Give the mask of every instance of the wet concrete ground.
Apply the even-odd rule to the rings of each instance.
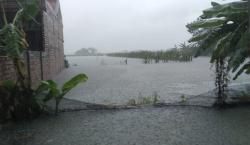
[[[3,145],[246,145],[249,143],[250,131],[250,108],[246,107],[222,110],[198,108],[196,107],[164,107],[162,108],[149,108],[130,110],[118,110],[86,111],[62,113],[58,116],[43,116],[36,120],[30,123],[21,123],[14,126],[10,129],[0,131],[0,144]]]

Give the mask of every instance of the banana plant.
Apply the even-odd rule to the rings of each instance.
[[[4,1],[1,0],[0,3],[1,3],[1,7],[3,14],[3,18],[4,22],[3,26],[0,30],[0,48],[1,52],[11,59],[13,63],[16,70],[17,76],[17,81],[23,89],[27,89],[29,86],[29,84],[27,80],[27,74],[25,71],[24,63],[22,59],[23,54],[27,49],[29,46],[26,39],[26,35],[23,29],[23,22],[26,22],[32,20],[37,15],[38,9],[38,1],[36,0],[30,0],[28,3],[24,0],[17,1],[17,5],[18,4],[20,8],[11,22],[8,22],[7,17],[5,11],[3,7]]]
[[[194,36],[188,42],[193,43],[199,46],[196,56],[199,56],[203,52],[208,50],[212,53],[210,62],[216,65],[216,79],[215,83],[218,90],[218,104],[223,106],[226,97],[224,91],[227,86],[228,80],[229,82],[228,71],[237,72],[234,78],[235,79],[242,73],[245,71],[246,73],[250,74],[250,62],[246,63],[245,64],[245,60],[249,57],[249,33],[249,29],[248,0],[242,0],[223,4],[221,4],[214,2],[211,3],[212,7],[203,11],[203,14],[195,21],[187,25],[188,31]],[[239,69],[242,65],[243,63],[243,67]]]
[[[59,89],[57,83],[52,80],[44,81],[42,81],[40,85],[35,92],[36,92],[36,96],[37,100],[41,106],[45,106],[46,102],[51,101],[49,100],[54,99],[56,104],[55,107],[55,112],[56,116],[58,114],[58,110],[59,104],[63,98],[67,93],[78,85],[78,84],[86,82],[88,78],[85,74],[80,74],[78,75],[77,75],[68,81]]]
[[[0,106],[0,110],[4,110],[10,113],[5,116],[4,118],[11,116],[11,118],[15,120],[24,119],[35,116],[35,115],[39,114],[41,110],[36,103],[32,95],[34,91],[30,88],[30,84],[24,64],[23,59],[22,60],[24,54],[27,50],[29,46],[26,39],[26,35],[23,29],[24,24],[32,20],[35,21],[34,17],[36,16],[39,10],[38,7],[38,0],[15,0],[18,5],[18,9],[13,19],[10,19],[7,15],[9,14],[5,12],[4,5],[9,2],[5,0],[0,0],[0,9],[3,22],[3,24],[0,28],[0,51],[1,55],[7,56],[13,63],[14,68],[16,72],[17,79],[16,82],[12,82],[8,81],[8,83],[2,82],[0,85],[0,95],[2,100]],[[1,115],[4,111],[0,111]]]
[[[249,34],[249,25],[248,4],[248,0],[240,0],[242,1],[237,1],[224,4],[220,4],[212,1],[212,7],[203,11],[203,14],[195,21],[187,25],[188,31],[193,34],[193,37],[188,41],[192,43],[196,43],[199,47],[196,56],[200,56],[200,53],[210,49],[212,53],[211,59],[211,63],[213,63],[217,60],[221,58],[227,58],[228,65],[228,69],[233,72],[237,72],[234,78],[235,80],[242,73],[247,69],[246,73],[250,74],[249,62],[244,65],[242,65],[249,56],[249,43],[250,39]],[[242,68],[240,70],[239,68],[242,66]]]

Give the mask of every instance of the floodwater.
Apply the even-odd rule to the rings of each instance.
[[[111,104],[122,104],[126,103],[131,99],[137,99],[140,97],[146,97],[155,95],[159,96],[160,100],[166,102],[174,102],[180,100],[180,96],[189,96],[202,94],[214,88],[214,73],[209,62],[209,58],[203,57],[195,59],[191,62],[186,62],[182,63],[178,62],[174,62],[155,64],[143,64],[141,59],[128,59],[128,65],[124,63],[125,58],[119,58],[103,56],[94,56],[90,57],[67,57],[71,66],[57,77],[56,80],[61,84],[73,76],[80,73],[85,73],[90,78],[86,83],[82,84],[72,91],[66,96],[67,98],[79,100],[92,103]],[[232,82],[232,84],[236,84],[250,81],[249,77],[243,76],[236,81]]]
[[[134,110],[106,111],[87,111],[63,113],[56,117],[54,116],[46,116],[36,120],[30,124],[26,123],[26,124],[17,125],[15,133],[19,134],[14,141],[8,135],[13,133],[14,131],[0,132],[0,142],[9,145],[15,144],[22,145],[249,145],[250,129],[250,111],[249,107],[245,108],[238,108],[223,110],[186,107],[167,107],[165,108],[149,108]],[[18,140],[19,136],[23,137],[19,142]]]
[[[16,144],[21,145],[248,145],[250,136],[250,111],[249,107],[243,107],[221,110],[211,108],[187,107],[168,107],[159,108],[149,107],[139,109],[119,110],[98,110],[60,113],[59,116],[43,116],[30,123],[20,123],[9,129],[4,130],[0,130],[0,145],[12,145]],[[196,59],[191,63],[180,63],[172,62],[165,64],[142,64],[140,59],[128,59],[128,65],[119,62],[124,60],[122,58],[100,57],[68,57],[72,66],[57,77],[57,81],[61,83],[78,73],[86,73],[89,77],[88,82],[79,86],[67,95],[68,98],[97,103],[121,103],[125,102],[129,99],[138,96],[138,92],[142,95],[149,95],[156,91],[160,95],[163,100],[170,102],[178,100],[179,96],[183,94],[188,95],[197,95],[213,89],[213,73],[209,68],[208,58],[202,58]],[[248,76],[243,76],[238,81],[232,83],[236,84],[248,82]]]

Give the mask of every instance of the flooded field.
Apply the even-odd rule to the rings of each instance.
[[[161,101],[172,102],[179,100],[182,95],[188,96],[193,95],[198,95],[206,92],[214,88],[214,74],[209,62],[209,58],[201,58],[195,59],[191,62],[182,63],[178,62],[174,62],[154,64],[143,64],[141,59],[128,59],[128,65],[124,63],[125,58],[118,58],[102,56],[96,57],[67,57],[71,66],[57,77],[56,79],[60,84],[74,75],[80,73],[86,73],[90,79],[86,83],[81,85],[72,91],[66,97],[92,103],[113,104],[124,104],[130,99],[135,99],[139,97],[151,96],[157,94]],[[249,77],[243,76],[236,81],[231,83],[234,84],[249,82]]]

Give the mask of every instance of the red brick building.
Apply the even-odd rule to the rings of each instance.
[[[26,62],[27,70],[32,87],[36,87],[42,79],[43,80],[52,79],[56,75],[61,72],[64,68],[64,53],[63,26],[59,0],[39,0],[39,12],[35,20],[39,23],[31,22],[25,24],[25,31],[27,34],[27,38],[30,46],[28,51],[23,57],[24,61]],[[15,80],[16,78],[15,71],[11,62],[8,58],[4,56],[0,56],[0,82],[4,80]],[[0,2],[4,6],[8,19],[11,20],[18,9],[18,5],[16,4],[16,0],[7,0],[7,2]],[[0,20],[0,27],[3,22],[2,17]]]

